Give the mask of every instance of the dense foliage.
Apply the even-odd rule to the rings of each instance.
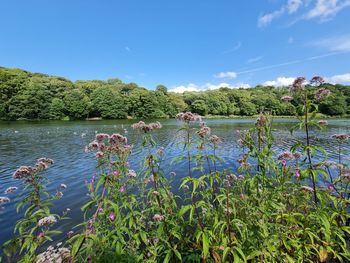
[[[176,118],[184,124],[178,131],[182,136],[183,153],[174,159],[175,163],[189,167],[186,174],[164,174],[162,164],[167,152],[153,139],[152,132],[161,128],[160,122],[147,124],[141,121],[131,126],[143,136],[142,149],[145,153],[144,166],[138,171],[132,170],[128,161],[133,148],[127,138],[119,134],[96,134],[95,140],[88,145],[85,150],[95,152],[99,174],[93,177],[87,185],[90,199],[82,208],[85,218],[77,232],[69,232],[65,241],[56,244],[52,238],[57,233],[54,229],[56,221],[65,219],[66,211],[60,216],[50,212],[51,197],[45,192],[45,177],[42,171],[53,162],[49,159],[40,159],[35,167],[21,167],[14,174],[14,178],[21,181],[33,192],[19,203],[19,208],[27,208],[25,215],[16,225],[17,235],[3,246],[6,256],[21,262],[133,262],[350,262],[350,179],[349,158],[344,158],[343,147],[350,138],[349,134],[336,134],[331,137],[338,152],[336,161],[327,161],[327,153],[309,133],[313,130],[326,128],[327,122],[323,120],[317,122],[315,118],[318,107],[313,101],[323,102],[331,96],[330,91],[320,86],[322,79],[317,77],[311,80],[315,92],[305,88],[305,78],[297,78],[289,94],[281,98],[287,105],[297,101],[296,113],[299,121],[292,131],[297,129],[305,133],[305,139],[297,143],[288,151],[276,155],[273,146],[273,137],[271,119],[267,114],[260,114],[253,128],[241,132],[239,143],[242,147],[242,156],[239,170],[219,169],[217,164],[223,160],[215,152],[222,142],[201,119],[199,115],[189,112],[176,114]],[[173,176],[180,176],[182,181],[177,195],[172,183]],[[11,201],[6,197],[1,197],[2,203]],[[59,199],[63,194],[58,191],[55,196]]]
[[[18,69],[0,68],[0,119],[16,120],[21,119],[61,119],[65,117],[72,119],[84,119],[88,117],[101,117],[105,119],[140,118],[162,118],[175,117],[176,113],[187,110],[202,115],[213,115],[228,116],[232,115],[251,116],[255,115],[262,111],[269,111],[274,115],[287,116],[294,115],[299,101],[294,101],[289,104],[284,104],[279,98],[288,92],[288,87],[280,88],[259,86],[249,89],[235,89],[221,88],[217,90],[198,92],[187,92],[180,94],[169,92],[165,86],[159,85],[153,90],[148,90],[133,83],[127,84],[116,78],[105,81],[96,80],[72,82],[64,78],[29,72]],[[328,115],[335,116],[350,114],[350,90],[349,86],[323,84],[324,87],[332,91],[332,95],[325,100],[319,103],[319,112]]]

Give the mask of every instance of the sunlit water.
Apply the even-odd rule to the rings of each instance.
[[[13,173],[20,165],[34,165],[37,159],[44,156],[52,159],[56,162],[46,173],[49,179],[47,186],[48,190],[54,194],[62,182],[68,186],[62,199],[55,202],[53,213],[60,213],[67,208],[71,209],[69,216],[73,219],[60,222],[57,226],[65,233],[72,229],[77,223],[81,221],[83,216],[80,208],[87,199],[87,189],[85,183],[94,175],[96,162],[92,153],[84,153],[84,148],[94,137],[97,132],[126,134],[130,143],[135,145],[130,161],[131,168],[137,170],[142,159],[143,152],[136,146],[140,144],[141,138],[139,133],[131,129],[132,121],[123,120],[121,121],[85,121],[65,122],[61,121],[39,122],[0,122],[0,196],[4,196],[4,192],[7,187],[14,186],[20,187],[17,192],[7,195],[11,200],[11,202],[0,206],[0,244],[12,237],[14,226],[20,215],[16,213],[15,203],[23,186],[11,177]],[[212,133],[221,137],[223,142],[216,153],[225,161],[219,166],[236,170],[238,166],[238,161],[242,152],[237,143],[238,135],[237,131],[253,127],[254,119],[213,119],[206,122],[212,128]],[[182,124],[175,120],[161,120],[163,128],[154,132],[158,145],[165,148],[165,160],[162,167],[167,175],[172,171],[176,171],[175,186],[180,182],[181,176],[186,174],[186,163],[173,163],[172,159],[176,156],[184,154],[182,147],[178,144],[182,139],[182,134],[177,131]],[[289,130],[295,122],[289,119],[275,119],[274,123],[275,149],[276,155],[285,150],[289,150],[294,143],[303,138],[303,134],[298,132],[291,135]],[[330,120],[328,126],[324,131],[311,133],[318,137],[317,143],[321,145],[328,151],[330,159],[337,159],[337,150],[333,141],[330,136],[336,133],[350,133],[350,120]],[[345,146],[344,155],[348,155],[350,151],[348,142]]]

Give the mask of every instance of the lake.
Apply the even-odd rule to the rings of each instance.
[[[95,172],[96,161],[93,154],[84,152],[85,146],[94,139],[95,133],[120,133],[127,136],[130,144],[136,145],[129,161],[131,168],[136,170],[140,164],[143,154],[138,146],[141,141],[141,135],[129,126],[137,121],[123,120],[115,120],[111,121],[76,121],[72,122],[62,121],[0,122],[0,196],[4,196],[4,192],[7,187],[14,186],[20,187],[17,192],[7,195],[12,201],[0,207],[0,244],[12,237],[14,225],[19,216],[15,210],[16,198],[23,187],[20,183],[12,178],[13,173],[20,165],[34,165],[37,159],[41,157],[47,157],[53,159],[56,163],[46,171],[49,181],[47,186],[49,191],[54,194],[62,182],[67,185],[63,198],[55,202],[54,213],[60,213],[67,208],[71,209],[69,216],[73,219],[60,222],[57,226],[66,233],[82,219],[81,206],[87,199],[87,189],[84,181],[89,181]],[[216,153],[225,160],[220,166],[236,170],[239,165],[237,161],[242,152],[237,142],[238,138],[237,130],[247,129],[254,126],[255,119],[210,119],[205,121],[212,130],[212,134],[220,136],[223,142]],[[177,174],[174,184],[177,185],[181,179],[181,174],[186,174],[186,164],[171,163],[173,157],[183,154],[182,147],[177,144],[182,138],[182,134],[176,131],[180,128],[181,123],[175,120],[159,120],[164,128],[154,131],[154,135],[160,147],[165,147],[165,160],[163,164],[163,168],[167,174],[173,171]],[[275,119],[273,124],[275,139],[275,149],[276,155],[285,150],[289,150],[291,145],[304,137],[303,133],[297,132],[291,135],[289,130],[295,121],[291,119]],[[331,119],[326,130],[313,132],[312,135],[318,137],[317,143],[321,145],[328,151],[330,159],[336,159],[336,148],[329,136],[336,133],[350,133],[350,119]],[[345,147],[344,155],[348,155],[350,151],[348,142]]]

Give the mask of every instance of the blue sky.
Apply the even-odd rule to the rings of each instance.
[[[214,89],[221,85],[233,88],[241,86],[246,87],[262,84],[289,85],[293,77],[302,76],[311,77],[316,74],[326,77],[329,82],[350,84],[350,0],[175,0],[108,0],[2,0],[0,4],[0,66],[22,68],[31,71],[63,76],[72,80],[85,79],[105,79],[117,77],[126,82],[135,82],[152,90],[158,84],[163,84],[175,91],[207,89]]]

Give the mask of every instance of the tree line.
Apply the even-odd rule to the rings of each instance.
[[[255,115],[262,111],[270,111],[273,115],[290,116],[295,114],[298,101],[293,101],[289,103],[283,103],[280,98],[288,92],[288,87],[259,86],[247,89],[235,89],[223,88],[199,92],[185,92],[181,94],[171,92],[163,85],[158,85],[153,91],[139,86],[135,83],[124,83],[118,78],[109,79],[105,81],[99,80],[81,80],[73,82],[62,77],[52,76],[39,73],[33,73],[19,69],[6,68],[0,67],[0,119],[10,120],[31,119],[82,119],[96,117],[101,117],[105,119],[142,118],[172,118],[180,111],[190,111],[203,115],[213,115],[228,116],[232,115],[249,116]],[[350,113],[350,86],[336,85],[326,83],[321,85],[333,93],[326,99],[319,103],[315,100],[320,113],[332,116],[339,116]],[[315,89],[310,85],[308,89]]]

